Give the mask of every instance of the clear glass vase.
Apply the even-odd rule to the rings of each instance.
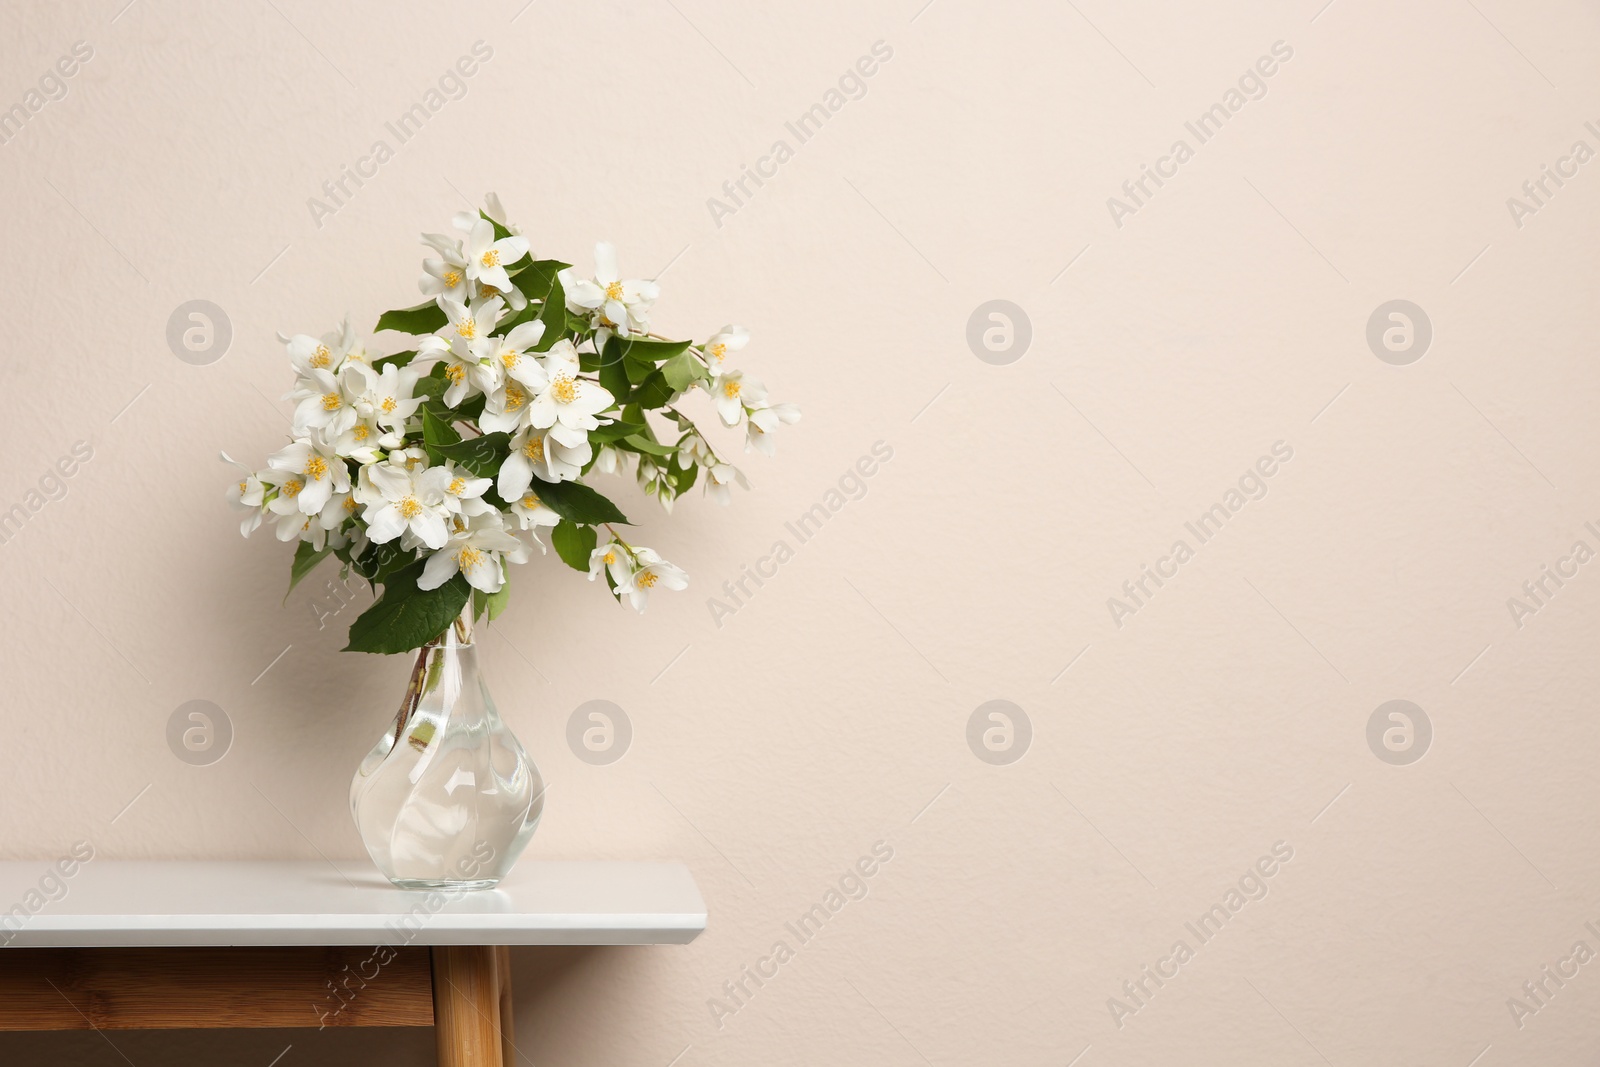
[[[404,889],[485,889],[493,887],[512,867],[537,827],[545,801],[542,777],[512,732],[503,724],[479,670],[471,600],[443,636],[417,651],[407,690],[396,719],[360,764],[351,786],[350,801],[358,831],[374,863],[390,881]]]

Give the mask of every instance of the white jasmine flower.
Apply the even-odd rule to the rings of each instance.
[[[489,392],[479,425],[487,432],[514,432],[525,423],[530,407],[530,399],[549,386],[548,376],[543,364],[531,350],[543,334],[545,324],[537,320],[518,325],[505,336],[489,340],[489,361],[499,366],[501,379],[496,388]]]
[[[707,495],[723,507],[731,503],[731,484],[735,483],[748,491],[749,483],[742,471],[730,464],[719,462],[706,466],[707,480],[705,484]]]
[[[709,364],[714,373],[720,372],[720,368],[729,354],[743,349],[749,341],[749,333],[744,327],[730,324],[723,327],[707,341],[703,349]]]
[[[425,338],[419,346],[417,358],[444,362],[446,379],[450,382],[443,399],[448,406],[455,407],[471,394],[492,392],[500,382],[500,371],[487,358],[489,336],[504,307],[503,301],[498,298],[478,299],[467,306],[447,297],[440,297],[439,302],[450,322],[438,335]]]
[[[484,213],[505,228],[514,235],[520,236],[522,232],[521,228],[509,221],[509,217],[496,192],[488,192],[485,197],[485,206]]]
[[[240,526],[241,535],[248,536],[260,526],[263,518],[264,498],[266,486],[256,473],[247,473],[236,485],[230,486],[226,496],[231,504],[246,512]]]
[[[275,535],[279,541],[295,540],[311,528],[312,516],[302,512],[297,498],[305,486],[305,478],[295,475],[287,478],[277,486],[277,493],[267,504],[267,511],[277,518]]]
[[[268,467],[287,476],[280,486],[280,500],[286,493],[294,498],[299,512],[308,516],[318,514],[335,493],[347,493],[350,489],[349,473],[344,460],[322,436],[315,435],[296,440],[269,458]],[[298,486],[290,492],[290,487],[297,478]]]
[[[632,557],[627,548],[619,541],[613,540],[605,544],[597,546],[590,555],[588,576],[591,582],[597,579],[602,572],[608,572],[612,581],[619,589],[625,584],[632,573],[633,566]]]
[[[372,541],[382,545],[408,531],[430,549],[442,549],[448,540],[447,520],[451,512],[445,498],[445,491],[451,479],[450,471],[444,467],[409,469],[402,463],[389,462],[373,465],[363,470],[378,498],[367,503],[363,515]]]
[[[658,586],[665,589],[680,590],[687,587],[688,575],[679,567],[663,559],[650,548],[638,548],[633,551],[635,567],[625,582],[618,582],[618,598],[625,597],[636,612],[643,613],[650,591]]]
[[[708,467],[720,461],[707,439],[691,426],[678,445],[679,466],[686,468],[692,465]]]
[[[444,489],[445,506],[454,515],[473,516],[498,511],[493,505],[483,499],[483,495],[493,483],[490,478],[478,477],[464,469],[448,463],[443,467],[450,475]]]
[[[428,258],[423,261],[423,274],[418,282],[419,288],[425,295],[436,297],[443,296],[463,304],[468,303],[473,294],[467,271],[467,263],[461,241],[439,234],[424,234],[423,241],[439,253],[439,258]]]
[[[554,369],[564,368],[574,375],[579,373],[581,365],[581,355],[572,341],[564,338],[555,342],[548,351],[541,356],[541,362],[548,374]]]
[[[372,357],[364,342],[357,338],[347,319],[343,325],[345,352],[344,362],[340,370],[346,370],[355,364],[370,365]]]
[[[769,436],[780,424],[794,424],[800,420],[801,412],[798,406],[790,403],[770,405],[763,401],[747,409],[748,420],[745,451],[757,450],[768,456],[775,455],[775,448]]]
[[[412,417],[427,396],[413,397],[413,391],[421,377],[416,370],[390,363],[378,371],[364,364],[355,363],[347,366],[344,375],[358,418],[397,433],[403,432],[406,421]]]
[[[557,440],[573,448],[584,442],[588,431],[598,428],[601,423],[595,416],[613,406],[616,400],[611,393],[596,382],[577,376],[577,365],[568,361],[566,353],[555,353],[541,361],[549,383],[529,403],[527,418],[529,425],[541,429],[550,428]]]
[[[490,511],[484,515],[454,522],[447,542],[431,554],[417,583],[419,590],[436,589],[461,572],[471,586],[487,594],[498,592],[504,583],[503,559],[518,563],[526,561],[528,547],[505,529],[498,512]]]
[[[595,247],[595,272],[592,279],[579,277],[571,267],[559,274],[570,310],[576,313],[590,313],[596,326],[617,330],[625,334],[646,332],[648,314],[653,303],[659,297],[659,286],[651,281],[621,279],[613,246],[606,242],[598,242]]]
[[[504,293],[513,287],[506,268],[524,257],[528,253],[529,243],[525,238],[515,235],[495,240],[493,223],[486,219],[479,219],[473,226],[466,240],[466,273],[468,278],[477,283],[492,286],[498,291]]]
[[[554,527],[561,521],[560,516],[540,499],[537,493],[530,488],[512,502],[511,511],[516,515],[523,530],[532,530],[535,541],[539,543],[536,532],[539,527]]]
[[[756,379],[747,379],[742,370],[727,370],[715,376],[707,388],[713,398],[718,413],[725,425],[732,426],[738,425],[747,407],[761,404],[766,398],[766,388]]]
[[[332,439],[332,448],[337,455],[352,459],[363,465],[374,463],[379,460],[379,448],[397,447],[402,439],[397,432],[386,432],[373,421],[359,418],[350,428]]]
[[[241,522],[241,535],[248,537],[262,522],[266,490],[275,483],[271,472],[255,472],[223,451],[219,458],[243,471],[243,477],[227,490],[226,496],[230,504],[246,512]]]
[[[323,529],[330,531],[338,530],[346,520],[354,516],[358,505],[353,495],[348,492],[334,494],[318,515],[317,521]]]
[[[626,469],[626,458],[629,454],[609,444],[603,444],[595,457],[595,461],[592,469],[608,474],[615,474],[624,473]]]
[[[292,432],[297,436],[303,436],[312,430],[324,430],[335,436],[350,428],[358,418],[354,403],[354,397],[348,385],[348,378],[337,377],[327,369],[315,368],[310,374],[299,378],[295,388],[283,398],[297,403],[292,422]]]
[[[290,360],[298,376],[309,377],[313,371],[320,370],[336,373],[344,363],[347,353],[354,342],[354,334],[347,319],[338,331],[332,331],[319,338],[298,334],[285,339],[279,334],[280,339],[284,339]]]
[[[536,477],[545,482],[557,482],[577,479],[593,454],[588,439],[584,438],[580,446],[569,446],[554,438],[551,431],[528,427],[517,433],[510,442],[510,452],[498,473],[497,488],[501,497],[508,500],[521,496]]]

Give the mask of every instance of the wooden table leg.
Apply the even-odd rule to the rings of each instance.
[[[505,1067],[515,1067],[518,1058],[514,1043],[514,1007],[512,991],[510,955],[508,946],[497,946],[495,950],[498,967],[497,972],[499,984],[499,1019],[503,1062]]]
[[[496,949],[491,946],[434,946],[432,951],[434,1010],[438,1067],[503,1067],[499,962]]]

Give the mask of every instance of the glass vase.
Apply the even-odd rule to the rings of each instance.
[[[397,717],[361,763],[351,784],[350,803],[358,831],[374,863],[388,879],[400,888],[470,890],[493,888],[510,870],[536,829],[542,813],[545,787],[540,773],[500,717],[481,674],[475,644],[473,606],[470,598],[460,617],[438,639],[418,650]]]

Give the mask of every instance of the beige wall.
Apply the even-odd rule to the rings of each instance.
[[[731,319],[752,328],[748,366],[807,413],[728,511],[695,496],[668,521],[624,486],[619,497],[694,584],[636,619],[551,558],[525,567],[486,654],[495,693],[553,787],[532,857],[683,858],[709,899],[711,929],[690,948],[518,953],[519,1033],[531,1061],[579,1065],[948,1064],[1581,1064],[1595,1056],[1600,962],[1588,963],[1519,1027],[1506,1001],[1600,928],[1594,646],[1600,563],[1588,563],[1536,612],[1515,620],[1507,600],[1580,541],[1600,551],[1594,343],[1599,161],[1517,219],[1506,201],[1581,140],[1600,150],[1596,12],[1574,0],[1180,4],[741,4],[708,0],[363,5],[76,0],[7,7],[0,43],[0,105],[10,106],[80,40],[94,55],[0,152],[6,211],[1,505],[44,503],[1,548],[5,857],[47,859],[82,837],[111,857],[359,857],[345,786],[403,686],[403,664],[337,652],[356,603],[319,631],[309,586],[280,606],[287,554],[275,541],[237,537],[216,450],[259,460],[283,434],[288,373],[274,331],[314,331],[416,300],[417,233],[495,188],[544,254],[585,258],[595,237],[616,241],[626,270],[663,275],[658,328],[697,336]],[[216,1062],[334,1064],[386,1047],[390,1063],[427,1062],[427,1035],[119,1036],[134,1063],[194,1055]],[[708,1004],[880,840],[894,858],[720,1028]],[[879,40],[893,56],[736,211],[715,219],[706,201],[758,159]],[[564,741],[568,714],[591,699],[614,700],[633,721],[631,750],[609,767],[581,763]],[[178,360],[164,338],[169,314],[193,298],[217,303],[234,330],[227,355],[205,367]],[[191,767],[165,741],[173,710],[196,698],[222,707],[235,735],[220,763]],[[1434,336],[1421,360],[1392,366],[1368,348],[1368,317],[1396,298],[1424,308]],[[1422,760],[1394,766],[1368,746],[1368,718],[1395,698],[1423,708],[1434,734]],[[1026,711],[1033,739],[1019,762],[984,763],[966,740],[975,708],[1000,698]],[[969,316],[993,298],[1025,310],[1033,342],[1013,363],[982,362],[966,343]],[[409,144],[384,129],[480,39],[494,54]],[[784,529],[881,440],[894,456],[803,546]],[[1293,454],[1207,544],[1184,529],[1279,442]],[[1205,944],[1186,929],[1280,841],[1293,857]],[[1185,129],[1280,40],[1292,53],[1206,144]],[[795,556],[719,627],[706,601],[783,538]],[[314,220],[306,201],[383,137],[396,152],[335,214]],[[1106,1002],[1182,939],[1194,955],[1119,1028]],[[121,1063],[89,1036],[0,1042],[7,1061]],[[1106,602],[1182,538],[1194,555],[1119,622]],[[1194,157],[1120,219],[1106,201],[1183,138]],[[27,496],[79,440],[94,450],[55,501]]]

